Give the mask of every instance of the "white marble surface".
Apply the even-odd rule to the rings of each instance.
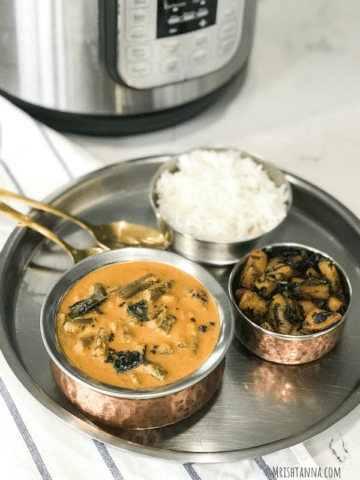
[[[169,129],[149,134],[123,138],[100,138],[69,135],[68,138],[80,145],[105,165],[137,157],[182,151],[201,146],[219,145],[236,147],[259,154],[284,169],[310,181],[330,193],[360,218],[360,202],[358,198],[360,171],[360,138],[359,134],[360,112],[360,2],[353,0],[259,0],[254,44],[245,85],[238,91],[234,89],[201,116]],[[325,432],[306,442],[306,446],[321,467],[341,467],[341,478],[357,479],[360,466],[360,442],[357,432],[360,426],[360,406],[350,414]]]

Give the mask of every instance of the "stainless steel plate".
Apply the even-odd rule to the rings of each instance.
[[[74,428],[105,443],[131,452],[184,462],[221,462],[262,455],[305,441],[329,427],[348,413],[360,402],[360,350],[358,346],[360,327],[358,317],[360,299],[356,290],[360,280],[360,222],[353,214],[329,195],[297,177],[285,174],[292,185],[294,197],[293,205],[283,230],[275,242],[295,242],[305,244],[326,252],[338,262],[347,272],[355,294],[353,303],[342,340],[332,351],[320,360],[307,364],[295,366],[274,364],[260,359],[247,351],[235,340],[228,354],[224,380],[218,393],[208,405],[191,417],[175,425],[155,430],[139,432],[105,429],[95,425],[73,409],[57,390],[51,376],[48,357],[40,336],[39,321],[40,309],[46,294],[62,273],[72,265],[69,257],[57,247],[42,239],[39,235],[19,227],[13,233],[4,248],[0,258],[0,347],[11,368],[27,390],[45,407]],[[48,201],[94,223],[123,219],[156,227],[156,220],[148,200],[148,184],[160,163],[169,160],[168,155],[112,165],[84,177],[55,193]],[[74,225],[37,212],[34,216],[75,246],[91,245],[91,239]],[[230,267],[207,267],[226,288]]]

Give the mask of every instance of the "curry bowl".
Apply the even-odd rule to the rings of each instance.
[[[292,193],[291,186],[282,171],[272,164],[257,157],[234,149],[216,148],[203,148],[181,154],[164,163],[157,171],[150,182],[149,199],[156,216],[160,230],[169,240],[174,250],[186,257],[197,262],[218,266],[234,264],[247,252],[259,245],[265,245],[273,240],[282,227],[292,204]],[[167,186],[169,179],[176,186],[177,194],[176,198],[165,198],[175,189]],[[216,211],[211,209],[212,198],[216,204],[220,195],[222,202],[216,206]],[[167,211],[165,216],[162,209],[162,201],[166,201]],[[177,182],[184,166],[186,174]],[[199,159],[199,168],[192,172]],[[201,211],[200,197],[205,211]],[[250,214],[251,222],[246,220]],[[230,208],[234,219],[230,217]]]
[[[261,358],[272,362],[286,364],[298,364],[310,362],[319,359],[335,347],[342,335],[351,305],[352,291],[349,279],[342,267],[326,253],[311,247],[295,243],[280,243],[265,246],[260,249],[255,249],[239,261],[234,267],[229,277],[228,290],[235,312],[235,335],[246,348]]]
[[[234,315],[228,295],[214,277],[202,267],[172,252],[149,249],[129,248],[101,253],[82,260],[64,274],[47,295],[41,310],[41,334],[46,349],[50,357],[51,370],[55,383],[69,401],[86,416],[96,422],[119,428],[139,429],[156,428],[174,423],[193,414],[210,400],[220,385],[224,371],[226,354],[234,334]],[[67,295],[93,275],[102,271],[105,278],[111,268],[119,266],[134,270],[143,265],[167,269],[174,269],[203,287],[201,296],[192,287],[190,298],[183,301],[201,303],[200,311],[209,307],[212,301],[215,307],[218,324],[198,325],[196,314],[192,314],[187,330],[193,332],[196,324],[196,335],[201,337],[205,331],[210,332],[211,328],[217,329],[210,351],[196,368],[174,380],[142,386],[120,386],[95,375],[76,364],[66,350],[60,332],[60,325],[68,325],[64,329],[72,339],[76,331],[84,332],[84,324],[77,321],[81,318],[87,321],[88,329],[96,316],[96,322],[101,322],[109,307],[99,301],[92,311],[87,311],[84,319],[78,311],[90,305],[89,298],[75,302],[76,314],[65,316],[61,310],[66,303]],[[111,363],[111,370],[116,369],[116,379],[125,372],[131,378],[140,378],[143,371],[154,372],[153,358],[161,359],[173,353],[164,351],[164,356],[154,356],[163,347],[158,341],[159,345],[145,346],[141,355],[136,351],[135,364],[124,364],[124,359],[134,359],[134,352],[127,352],[125,357],[111,347],[113,343],[105,343],[105,358],[99,364]],[[135,317],[133,330],[144,330],[150,324],[155,325],[157,330],[161,329],[162,338],[169,339],[171,324],[163,322],[173,315],[168,314],[161,320]],[[172,289],[161,297],[166,309],[171,307]],[[162,368],[159,361],[159,368],[152,377],[159,379],[166,377],[166,369]],[[97,356],[98,346],[102,345],[97,335],[92,348],[92,357]],[[176,338],[179,356],[187,341],[183,344]],[[115,297],[114,302],[122,307],[126,302]],[[129,308],[146,302],[142,300],[127,306],[129,313]],[[178,319],[187,316],[178,308]],[[106,336],[106,341],[111,342],[115,336],[111,334]],[[85,337],[82,333],[81,348],[85,348]],[[137,295],[149,294],[151,287]],[[127,298],[121,289],[122,298]],[[121,295],[116,287],[116,295]],[[204,299],[203,292],[209,295]],[[135,316],[139,313],[132,309]]]

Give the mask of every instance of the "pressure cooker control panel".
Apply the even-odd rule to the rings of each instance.
[[[228,63],[235,54],[241,42],[245,0],[118,0],[114,27],[115,43],[108,42],[107,48],[112,45],[115,49],[112,57],[115,63],[113,68],[121,82],[138,89],[147,89],[199,77],[214,72]]]

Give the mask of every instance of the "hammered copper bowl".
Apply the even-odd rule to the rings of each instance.
[[[169,239],[174,250],[186,257],[195,261],[210,265],[228,265],[236,263],[242,256],[254,248],[260,245],[265,245],[273,240],[279,233],[284,223],[284,218],[276,227],[260,236],[247,239],[242,241],[226,242],[219,242],[207,241],[198,239],[191,235],[180,232],[174,229],[170,224],[162,218],[159,212],[158,195],[156,187],[157,181],[165,170],[175,173],[178,169],[178,156],[173,156],[173,158],[162,165],[157,171],[150,182],[149,197],[151,205],[156,215],[159,227],[163,234]],[[256,163],[262,165],[271,180],[279,187],[284,185],[287,193],[286,212],[289,213],[292,203],[292,189],[283,172],[270,163],[250,154],[239,152],[240,158],[250,158]],[[199,150],[222,152],[227,149],[211,148]]]
[[[156,428],[177,422],[197,411],[209,401],[220,385],[224,370],[226,353],[231,343],[234,332],[234,314],[227,294],[213,276],[200,266],[174,253],[150,249],[128,248],[98,254],[81,261],[63,275],[47,295],[41,311],[41,332],[44,343],[50,357],[51,369],[55,383],[68,400],[86,416],[98,423],[114,427],[134,429]],[[128,261],[147,260],[168,264],[183,270],[195,277],[200,281],[213,297],[218,308],[220,320],[220,329],[218,341],[212,353],[200,367],[190,375],[176,382],[160,387],[146,390],[126,389],[102,383],[90,378],[72,365],[57,347],[55,332],[55,319],[61,300],[70,287],[83,277],[92,271],[109,264]]]
[[[309,251],[320,254],[326,258],[330,259],[337,267],[344,292],[348,305],[345,313],[340,321],[328,329],[311,334],[300,336],[285,335],[269,331],[259,326],[252,320],[239,308],[235,296],[235,292],[239,285],[237,280],[246,262],[248,255],[241,259],[234,267],[230,275],[228,287],[230,296],[235,312],[235,335],[245,347],[258,356],[266,360],[277,363],[286,364],[298,364],[307,363],[319,359],[331,350],[338,342],[343,332],[348,314],[351,304],[351,284],[346,274],[340,265],[336,262],[327,254],[311,247],[295,243],[281,243],[266,246],[260,249],[270,253],[275,248],[280,248],[302,250]]]

